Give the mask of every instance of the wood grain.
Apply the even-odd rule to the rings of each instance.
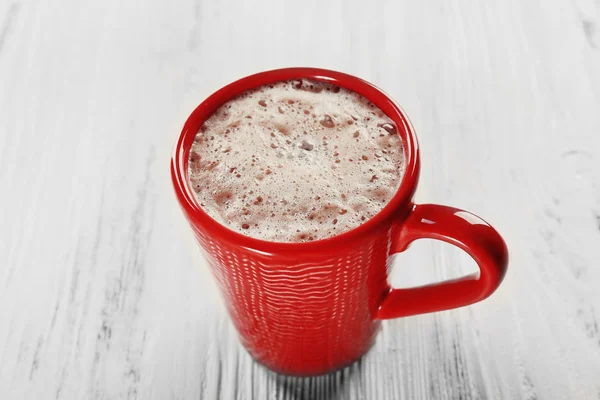
[[[66,0],[59,4],[32,0],[1,0],[0,11],[0,399],[600,399],[600,2],[592,0],[473,2],[456,1],[301,2],[168,1]],[[423,165],[418,200],[462,207],[483,216],[505,235],[511,254],[511,267],[502,288],[487,301],[467,308],[387,322],[374,348],[360,363],[330,376],[302,380],[274,375],[254,363],[239,345],[211,279],[171,191],[167,165],[172,146],[185,117],[206,95],[232,80],[256,71],[285,66],[317,66],[344,71],[374,82],[399,101],[411,117],[421,142]],[[452,247],[422,240],[401,256],[403,264],[392,275],[394,285],[407,286],[456,276],[474,269],[473,261]]]

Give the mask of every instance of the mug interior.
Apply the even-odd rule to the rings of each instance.
[[[312,68],[286,68],[263,72],[240,79],[218,90],[201,103],[189,116],[177,141],[171,162],[172,179],[178,199],[190,222],[207,230],[212,234],[236,242],[243,246],[266,252],[292,250],[306,251],[310,247],[314,248],[335,246],[339,242],[347,242],[383,226],[391,226],[391,219],[409,207],[417,184],[420,166],[417,140],[411,124],[399,105],[377,87],[357,77],[334,71]],[[272,83],[294,79],[309,79],[327,82],[357,93],[375,104],[396,124],[398,133],[402,137],[405,160],[405,172],[398,189],[386,206],[378,213],[359,226],[331,237],[308,242],[274,242],[253,238],[234,231],[216,221],[205,212],[197,202],[188,181],[188,165],[189,153],[194,139],[202,124],[223,104],[248,90]]]

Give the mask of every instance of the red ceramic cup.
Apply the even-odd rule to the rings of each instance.
[[[196,108],[189,117],[178,139],[171,163],[172,180],[178,200],[202,248],[225,301],[226,306],[243,344],[254,359],[277,372],[294,375],[322,374],[342,367],[360,358],[372,345],[382,320],[455,308],[475,303],[491,295],[500,284],[507,270],[508,256],[506,245],[496,230],[483,220],[468,212],[441,205],[415,205],[412,200],[418,181],[420,165],[417,140],[410,122],[399,106],[378,88],[356,77],[333,71],[310,68],[289,68],[264,72],[243,78],[215,92]],[[374,103],[394,121],[404,142],[406,171],[399,189],[384,209],[361,226],[331,238],[305,243],[278,243],[259,240],[236,233],[209,217],[196,202],[187,179],[188,154],[193,140],[201,125],[220,105],[249,89],[283,80],[306,78],[330,82],[358,93]],[[459,247],[472,256],[479,266],[479,275],[407,289],[392,289],[387,281],[391,255],[405,250],[410,243],[421,238],[439,239]]]

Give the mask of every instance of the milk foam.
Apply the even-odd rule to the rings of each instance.
[[[380,109],[358,94],[330,84],[308,80],[277,83],[249,91],[221,106],[204,124],[196,136],[190,152],[189,167],[189,180],[197,201],[212,218],[235,231],[258,239],[280,242],[299,242],[328,238],[357,227],[376,214],[386,205],[397,190],[404,172],[404,158],[402,142],[394,124]]]

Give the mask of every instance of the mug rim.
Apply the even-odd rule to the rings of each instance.
[[[325,69],[305,67],[292,67],[265,71],[244,77],[226,85],[212,94],[196,107],[188,117],[177,140],[170,163],[172,181],[179,204],[192,224],[201,227],[213,236],[235,243],[246,248],[265,253],[295,251],[305,252],[311,249],[332,249],[336,246],[362,237],[369,232],[384,228],[391,229],[393,220],[401,211],[409,209],[417,185],[420,169],[420,159],[417,139],[411,123],[402,108],[389,96],[376,86],[360,78],[340,72]],[[355,92],[366,98],[377,106],[395,123],[402,138],[405,158],[405,172],[399,187],[385,207],[363,224],[334,236],[307,242],[278,242],[262,240],[241,234],[231,229],[209,216],[197,203],[187,179],[187,169],[189,154],[193,141],[202,124],[223,104],[248,90],[269,84],[294,79],[309,79],[327,82]]]

